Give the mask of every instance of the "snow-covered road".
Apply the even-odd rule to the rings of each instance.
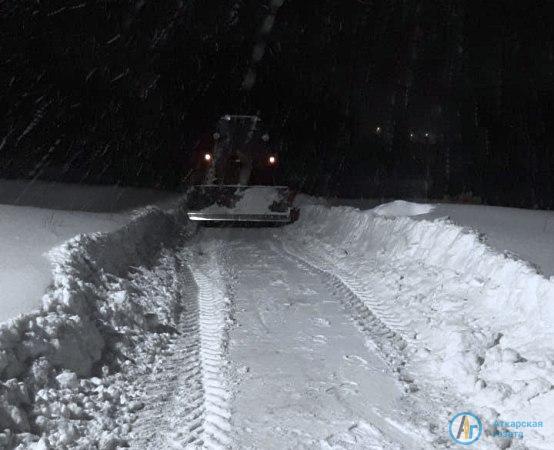
[[[226,264],[235,271],[233,300],[235,324],[230,333],[229,356],[234,368],[235,394],[233,402],[233,431],[237,448],[308,448],[338,445],[360,448],[396,448],[397,444],[412,449],[420,447],[410,430],[403,426],[406,407],[402,400],[403,390],[375,350],[366,345],[365,337],[355,325],[339,296],[326,285],[322,277],[286,254],[267,230],[228,230],[209,230],[221,232],[224,242],[228,242]]]
[[[199,291],[191,290],[189,280],[181,284],[187,292],[182,293],[192,304],[182,322],[180,337],[173,343],[161,373],[148,376],[142,386],[144,391],[154,393],[136,422],[132,448],[182,448],[186,445],[203,443],[205,447],[230,446],[234,448],[388,448],[424,449],[421,432],[414,427],[419,414],[414,403],[405,396],[405,387],[382,358],[371,339],[371,333],[381,331],[369,322],[356,324],[341,292],[333,289],[323,273],[313,270],[286,252],[275,237],[281,230],[216,228],[202,230],[195,244],[182,250],[182,258],[187,261]],[[183,266],[185,280],[189,277],[187,267]]]

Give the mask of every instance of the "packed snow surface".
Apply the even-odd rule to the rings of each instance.
[[[232,273],[234,318],[239,325],[230,331],[229,358],[232,362],[232,378],[236,384],[236,394],[232,403],[233,417],[233,442],[235,448],[276,448],[286,443],[295,448],[336,448],[339,443],[349,441],[368,448],[393,448],[398,445],[413,449],[422,448],[421,435],[409,424],[414,421],[416,413],[404,396],[403,388],[375,349],[366,347],[367,334],[356,328],[347,310],[348,300],[338,286],[324,274],[308,266],[287,252],[267,230],[247,230],[228,229],[211,232],[206,238],[219,239],[225,243],[222,252]]]
[[[458,412],[471,411],[481,418],[484,428],[478,448],[551,449],[554,438],[554,349],[554,281],[537,272],[534,265],[492,246],[478,232],[458,224],[438,206],[397,202],[366,212],[347,207],[329,207],[302,197],[300,221],[286,227],[266,229],[197,229],[186,219],[186,198],[172,210],[148,208],[135,215],[132,221],[113,231],[76,236],[49,253],[54,264],[53,283],[46,293],[43,308],[0,325],[0,431],[0,448],[90,448],[113,449],[126,446],[139,449],[203,447],[210,448],[440,449],[454,446],[448,434],[448,420]],[[514,422],[543,422],[509,438]],[[482,208],[483,222],[500,235],[493,218],[494,208]],[[515,221],[534,222],[525,212],[510,211]],[[542,220],[548,213],[536,215],[546,233],[551,229]],[[479,208],[470,211],[479,230]]]

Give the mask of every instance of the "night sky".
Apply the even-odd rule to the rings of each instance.
[[[280,155],[284,183],[312,194],[354,197],[425,197],[528,207],[554,208],[554,8],[551,1],[358,0],[172,1],[72,1],[0,0],[0,177],[87,183],[106,183],[176,189],[191,166],[191,151],[201,135],[211,131],[218,117],[225,113],[260,114]]]

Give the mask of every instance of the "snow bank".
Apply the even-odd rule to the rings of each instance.
[[[0,325],[0,430],[10,430],[0,434],[0,448],[10,448],[21,442],[25,449],[43,433],[46,437],[37,448],[59,448],[77,442],[83,435],[83,429],[95,423],[98,428],[95,441],[80,442],[84,445],[114,448],[117,442],[105,434],[120,425],[113,421],[106,425],[110,414],[103,410],[105,402],[121,401],[122,392],[102,394],[105,384],[102,377],[125,364],[137,345],[156,347],[161,338],[157,334],[170,330],[180,306],[175,295],[167,292],[150,293],[147,299],[136,296],[137,292],[151,292],[156,287],[147,280],[141,290],[135,285],[148,269],[164,258],[164,249],[177,243],[183,237],[186,214],[178,208],[168,213],[154,207],[142,211],[127,225],[114,232],[80,235],[50,252],[54,268],[54,283],[43,299],[43,308],[36,312],[18,317]],[[123,399],[128,412],[133,409],[132,402]],[[97,414],[97,421],[89,421],[95,410]]]
[[[486,244],[500,253],[509,252],[513,254],[515,258],[520,258],[536,266],[539,271],[547,277],[554,276],[554,211],[514,208],[469,204],[441,203],[433,203],[430,211],[417,217],[428,220],[433,220],[439,218],[449,218],[452,222],[461,226],[475,229],[479,233],[483,234],[486,240]],[[303,204],[353,207],[362,210],[376,209],[382,202],[376,199],[325,199],[299,195],[296,202],[300,208]],[[390,212],[384,215],[399,216],[404,216],[408,214]]]
[[[52,248],[81,233],[102,232],[113,231],[129,221],[129,214],[109,214],[52,210],[30,207],[0,205],[0,323],[21,313],[27,313],[41,306],[41,298],[52,280],[52,266],[45,254]]]
[[[152,190],[111,186],[97,186],[55,183],[40,181],[0,180],[0,323],[21,313],[28,313],[40,306],[40,299],[51,282],[51,265],[45,255],[52,248],[79,234],[112,231],[129,222],[133,209],[154,203],[166,207],[176,200],[178,194]]]
[[[488,425],[488,433],[492,433],[494,420],[533,420],[554,424],[554,411],[551,406],[554,401],[554,280],[540,276],[531,265],[496,252],[484,244],[476,233],[443,219],[427,220],[404,217],[382,217],[382,213],[419,214],[427,208],[421,205],[394,202],[372,211],[361,211],[345,207],[303,206],[300,221],[287,229],[287,235],[299,244],[295,251],[305,259],[339,278],[392,331],[406,342],[407,369],[420,387],[427,387],[431,393],[442,390],[457,394],[460,406],[475,407]],[[539,448],[550,448],[554,438],[554,428],[526,430],[525,444]]]
[[[437,204],[433,212],[429,215],[429,219],[440,217],[449,217],[454,223],[473,228],[484,234],[487,244],[501,253],[508,252],[536,266],[540,272],[548,278],[554,276],[554,211],[520,209],[516,208],[495,207],[472,205]]]

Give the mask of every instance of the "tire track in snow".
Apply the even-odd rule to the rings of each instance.
[[[198,253],[186,248],[180,251],[180,258],[189,268],[183,270],[181,277],[182,293],[185,304],[179,329],[180,335],[171,347],[168,358],[159,372],[153,373],[143,387],[145,391],[155,393],[148,403],[153,405],[141,415],[133,433],[136,438],[131,444],[133,448],[150,449],[177,449],[192,448],[220,449],[230,447],[230,411],[226,377],[227,357],[227,326],[229,314],[229,301],[223,290],[224,286],[215,256],[217,252],[213,243],[207,253]]]
[[[183,304],[183,309],[178,329],[179,334],[167,350],[163,353],[166,358],[161,359],[148,378],[144,381],[139,381],[139,389],[146,393],[145,406],[133,428],[134,439],[130,442],[132,448],[149,449],[172,448],[181,448],[188,443],[192,444],[201,442],[202,426],[203,387],[201,381],[201,365],[199,359],[199,326],[198,289],[192,274],[185,264],[190,258],[183,253],[177,255],[182,262],[177,284]]]
[[[392,330],[378,318],[364,302],[335,274],[327,268],[318,267],[301,256],[293,250],[283,240],[278,240],[280,247],[274,246],[275,251],[294,261],[298,265],[321,275],[324,282],[347,309],[358,327],[377,348],[385,359],[399,375],[399,379],[405,383],[407,390],[412,391],[418,390],[411,377],[405,373],[404,367],[407,359],[405,353],[408,345],[403,338]]]
[[[427,428],[433,437],[433,447],[443,448],[447,441],[443,435],[440,423],[444,417],[448,417],[453,406],[459,404],[458,400],[449,393],[430,390],[428,384],[418,385],[408,368],[415,351],[410,342],[400,334],[405,329],[393,330],[390,322],[395,322],[395,318],[390,316],[385,304],[372,295],[371,287],[357,279],[355,274],[349,273],[334,264],[333,258],[328,255],[324,248],[318,249],[292,239],[292,243],[274,234],[275,240],[273,244],[275,250],[308,270],[318,273],[322,276],[324,281],[349,312],[360,330],[368,337],[368,344],[372,344],[378,349],[404,385],[414,405],[421,412],[413,419],[421,429]],[[422,408],[418,407],[418,403],[425,404],[433,405]]]
[[[236,326],[231,333],[230,355],[236,375],[236,387],[233,399],[233,443],[239,448],[430,448],[418,444],[422,435],[419,427],[412,426],[419,414],[397,380],[375,346],[367,347],[368,338],[350,320],[351,315],[339,295],[329,286],[327,277],[279,249],[275,239],[280,233],[259,229],[256,233],[235,231],[225,248],[230,249],[228,266],[240,269],[234,301]],[[434,439],[424,430],[423,442],[429,443]],[[286,242],[293,247],[297,241]]]
[[[199,355],[202,369],[202,382],[204,395],[203,434],[202,439],[204,448],[229,448],[231,427],[230,422],[231,415],[229,402],[230,398],[225,371],[227,366],[227,325],[229,321],[229,300],[222,288],[225,286],[215,255],[219,253],[217,248],[213,243],[203,263],[191,265],[191,269],[199,289],[199,299],[200,351]]]

